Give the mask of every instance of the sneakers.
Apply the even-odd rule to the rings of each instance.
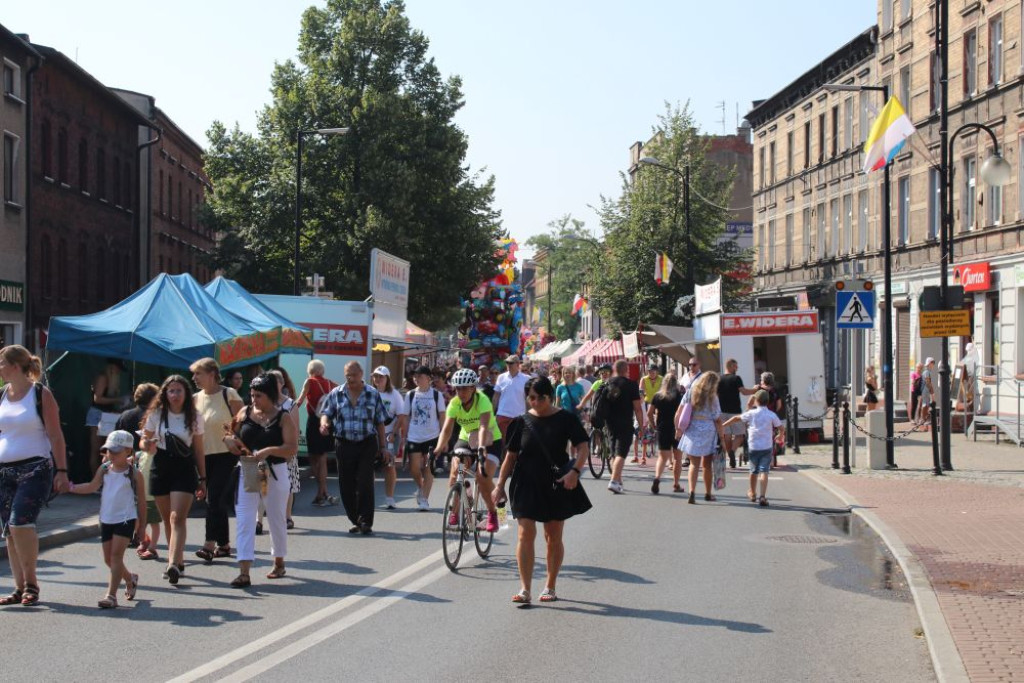
[[[385,508],[391,510],[396,509],[396,503],[394,497],[386,497],[385,502]]]
[[[425,497],[420,496],[418,499],[418,507],[420,511],[429,511],[430,509],[429,500]]]
[[[609,484],[607,488],[615,494],[619,494],[623,493],[623,487],[621,483],[613,480]]]
[[[487,520],[485,530],[492,533],[498,531],[499,527],[497,511],[492,512],[490,510],[487,514]]]
[[[457,513],[451,512],[448,519],[448,523],[449,527],[453,527],[457,528],[459,525],[459,518]]]
[[[326,495],[322,497],[317,497],[312,501],[312,505],[319,507],[326,507],[334,505],[337,503],[337,499],[333,496],[329,495]]]
[[[651,493],[657,495],[660,491],[660,479],[654,479],[651,486]]]

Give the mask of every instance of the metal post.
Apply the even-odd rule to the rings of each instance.
[[[795,454],[800,454],[799,414],[799,400],[797,396],[794,396],[792,405],[793,407],[793,450]]]
[[[301,216],[302,153],[303,139],[303,133],[301,129],[297,131],[296,176],[295,219],[293,278],[293,295],[297,297],[300,293],[300,269],[299,265],[300,251]]]
[[[937,429],[936,404],[933,400],[930,404],[930,424],[932,436],[933,466],[933,475],[942,477],[943,473],[940,461],[939,444],[939,435]]]
[[[836,389],[835,403],[833,411],[833,435],[832,442],[833,448],[832,469],[839,469],[839,449],[840,427],[840,407],[841,391]]]
[[[850,427],[851,419],[849,402],[844,401],[842,405],[843,414],[842,418],[843,428],[843,459],[842,474],[851,474],[850,457]]]
[[[886,469],[896,469],[894,450],[894,390],[893,367],[892,278],[891,229],[891,191],[890,164],[885,164],[883,180],[883,220],[882,228],[884,272],[884,288],[885,306],[883,314],[882,365],[882,379],[884,386],[884,398],[886,449]],[[883,85],[883,98],[888,101],[888,88]]]
[[[940,172],[942,179],[940,186],[940,205],[945,207],[940,233],[940,257],[939,261],[940,297],[944,309],[948,304],[948,278],[953,259],[953,237],[952,222],[953,216],[951,178],[951,170],[949,162],[948,133],[948,0],[937,0],[936,5],[936,53],[940,60],[939,77],[939,126]],[[940,460],[944,469],[952,470],[951,451],[950,386],[949,349],[948,338],[942,338],[939,369],[940,381],[941,431]]]

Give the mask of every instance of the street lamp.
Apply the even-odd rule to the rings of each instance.
[[[690,165],[687,161],[682,172],[678,168],[662,163],[656,158],[647,156],[639,159],[639,164],[651,166],[672,172],[680,178],[683,184],[684,190],[683,202],[684,206],[684,217],[686,233],[687,255],[687,277],[688,285],[692,287],[695,283],[693,264],[694,260],[690,211]]]
[[[883,321],[882,350],[882,369],[884,388],[884,401],[886,444],[886,469],[896,469],[894,449],[894,408],[893,361],[892,289],[891,216],[891,192],[890,165],[887,161],[883,170],[883,191],[882,230],[885,305]],[[888,85],[879,86],[829,83],[824,86],[824,90],[840,92],[871,91],[882,92],[883,106],[889,99]]]
[[[300,292],[300,284],[299,263],[300,255],[301,211],[302,159],[303,138],[312,135],[334,136],[347,134],[351,130],[347,127],[336,127],[305,130],[298,130],[296,136],[297,143],[296,164],[296,178],[294,251],[293,276],[293,295],[298,296]]]

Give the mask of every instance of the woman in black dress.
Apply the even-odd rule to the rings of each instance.
[[[588,457],[588,437],[578,417],[555,407],[553,403],[554,391],[550,379],[538,377],[528,381],[525,388],[529,410],[524,416],[517,418],[509,425],[507,451],[493,495],[496,504],[506,500],[505,483],[511,475],[510,497],[512,512],[519,523],[517,559],[522,588],[512,599],[513,603],[524,605],[530,603],[535,554],[536,524],[542,522],[547,548],[547,573],[546,586],[539,598],[541,602],[557,601],[555,586],[564,555],[563,534],[564,520],[591,509],[591,504],[579,481],[582,468]],[[567,442],[572,444],[576,462],[570,462],[566,449]]]

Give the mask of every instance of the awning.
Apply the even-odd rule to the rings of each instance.
[[[645,324],[642,328],[646,331],[653,331],[654,335],[645,335],[641,337],[642,347],[647,350],[658,350],[679,363],[686,364],[693,355],[695,344],[694,332],[692,327],[661,325],[649,325]]]
[[[309,355],[313,354],[312,332],[277,313],[257,299],[238,283],[219,275],[204,286],[205,291],[225,308],[257,325],[269,327],[280,326],[282,333],[282,339],[280,349],[282,353],[296,353]]]
[[[612,340],[604,340],[605,342],[602,346],[594,350],[592,364],[614,363],[618,359],[624,358],[624,354],[621,341],[617,339]]]
[[[553,360],[556,357],[562,357],[573,354],[578,346],[571,339],[567,339],[550,343],[537,352],[531,355],[530,360],[546,362]]]
[[[587,341],[580,347],[567,356],[563,357],[561,363],[564,367],[585,365],[590,363],[588,359],[591,352],[597,345],[606,340],[600,339],[596,339]]]

